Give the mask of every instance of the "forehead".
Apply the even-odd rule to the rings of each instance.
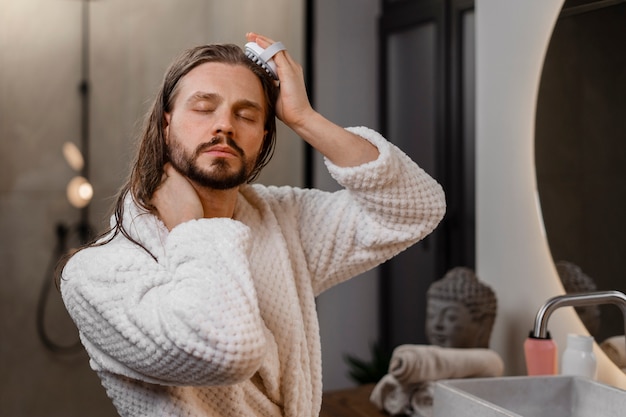
[[[446,300],[434,298],[429,298],[427,304],[429,309],[440,310],[467,310],[466,306],[460,301]]]
[[[217,94],[228,100],[250,100],[256,102],[265,107],[265,96],[261,82],[257,76],[248,68],[239,64],[230,64],[214,62],[206,62],[194,68],[182,78],[179,84],[179,88],[177,100],[188,98],[198,93]]]

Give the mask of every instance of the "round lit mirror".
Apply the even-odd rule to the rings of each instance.
[[[538,96],[536,120],[535,153],[537,184],[544,224],[550,249],[566,291],[601,290],[615,289],[626,292],[626,119],[626,55],[623,48],[626,43],[626,4],[622,1],[579,1],[566,0],[556,25],[546,55]],[[615,306],[602,306],[596,311],[577,311],[598,343],[611,337],[625,334],[622,313]]]

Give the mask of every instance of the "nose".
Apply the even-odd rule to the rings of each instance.
[[[234,126],[232,118],[233,116],[227,111],[219,111],[221,112],[216,112],[216,116],[214,120],[213,132],[215,136],[216,135],[221,134],[221,135],[232,136],[234,132]]]
[[[432,323],[434,329],[440,331],[441,331],[445,328],[444,323],[444,315],[442,314],[437,314]]]

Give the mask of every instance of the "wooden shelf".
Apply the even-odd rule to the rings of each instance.
[[[369,399],[371,393],[375,385],[369,384],[354,388],[327,392],[323,394],[323,397],[320,417],[384,417],[388,415],[378,409]]]

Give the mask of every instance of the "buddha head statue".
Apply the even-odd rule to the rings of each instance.
[[[455,267],[446,273],[443,278],[432,283],[427,292],[426,336],[430,344],[443,347],[462,348],[488,348],[490,338],[497,311],[497,300],[495,294],[491,288],[480,281],[472,269],[465,267]]]
[[[596,291],[597,287],[593,279],[583,272],[582,268],[571,262],[562,260],[555,263],[557,271],[567,294],[577,293],[590,292]],[[589,306],[576,306],[575,310],[591,335],[596,335],[600,327],[600,317],[601,313],[599,305],[591,305]]]

